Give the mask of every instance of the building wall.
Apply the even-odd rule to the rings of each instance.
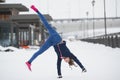
[[[5,0],[0,0],[0,4],[2,2],[5,2]]]
[[[9,11],[4,12],[0,11],[0,20],[9,20],[9,18],[12,13]]]

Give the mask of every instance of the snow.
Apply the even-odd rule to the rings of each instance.
[[[11,47],[13,46],[5,47],[0,46],[0,51],[4,51],[9,49],[15,51],[19,50],[17,49],[19,48]]]
[[[103,45],[98,44],[94,44],[85,42],[77,41],[73,40],[75,41],[69,42],[71,41],[67,41],[67,45],[71,51],[72,52],[74,53],[87,69],[87,73],[82,73],[80,68],[79,67],[75,67],[69,68],[68,64],[63,61],[62,64],[62,70],[63,78],[59,80],[120,80],[120,74],[119,76],[120,70],[120,49],[118,48],[113,48],[107,47]],[[26,66],[25,63],[38,49],[18,49],[13,52],[0,52],[0,79],[3,80],[57,80],[56,62],[57,58],[56,54],[54,51],[53,47],[50,47],[50,48],[37,58],[32,64],[32,72],[29,71]],[[0,48],[1,50],[1,46]]]

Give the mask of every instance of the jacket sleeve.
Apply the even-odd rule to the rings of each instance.
[[[71,53],[70,58],[72,59],[78,64],[81,69],[85,68],[84,67],[82,64],[75,55]]]
[[[61,72],[61,63],[62,59],[59,57],[58,56],[57,63],[57,71],[58,75],[62,75]]]

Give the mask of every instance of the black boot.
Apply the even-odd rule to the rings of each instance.
[[[86,72],[88,71],[84,68],[83,67],[82,72]]]
[[[62,75],[58,75],[58,78],[62,78]]]

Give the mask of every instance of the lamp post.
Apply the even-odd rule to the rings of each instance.
[[[87,18],[87,37],[89,37],[88,28],[88,18],[89,12],[87,10],[86,14]]]
[[[117,14],[117,4],[118,6],[117,2],[119,1],[115,0],[115,4],[116,10],[115,8],[116,12],[116,19],[118,17]]]
[[[94,16],[94,12],[95,0],[92,1],[93,11],[93,37],[95,37],[95,27]]]
[[[105,38],[104,42],[106,46],[108,45],[107,34],[107,30],[106,17],[106,1],[104,0],[104,22],[105,34]]]
[[[104,0],[104,24],[105,32],[105,36],[107,36],[107,31],[106,18],[106,1]]]

